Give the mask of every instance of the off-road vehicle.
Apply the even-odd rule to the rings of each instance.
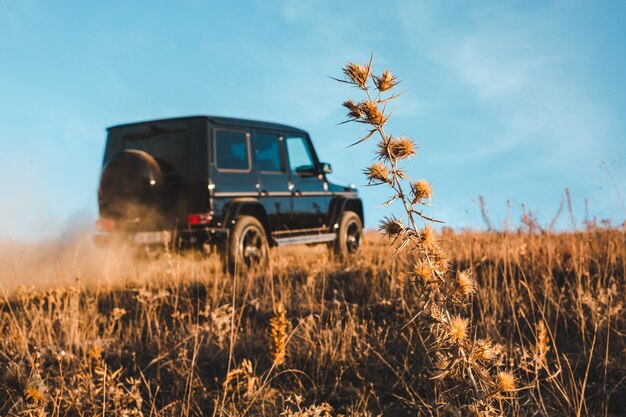
[[[327,243],[342,258],[358,250],[362,240],[363,208],[355,188],[331,184],[326,177],[332,170],[329,164],[320,162],[308,134],[303,130],[275,123],[211,116],[191,116],[118,125],[109,128],[98,194],[100,216],[97,222],[96,242],[101,243],[117,236],[137,245],[167,246],[178,249],[201,248],[213,245],[221,251],[228,269],[247,268],[266,261],[269,247],[293,244]]]

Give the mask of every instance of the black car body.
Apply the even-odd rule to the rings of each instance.
[[[201,247],[205,244],[227,241],[238,219],[243,216],[254,217],[262,226],[268,246],[301,243],[337,242],[344,213],[348,211],[356,215],[359,230],[356,245],[360,243],[363,220],[363,206],[354,187],[339,186],[328,181],[327,174],[331,172],[330,165],[321,163],[306,131],[276,123],[210,116],[192,116],[119,125],[109,127],[99,191],[99,215],[97,240],[102,241],[113,235],[120,235],[137,244],[170,244],[175,247]]]

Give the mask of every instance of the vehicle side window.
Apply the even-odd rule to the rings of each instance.
[[[248,135],[245,132],[226,130],[215,130],[215,162],[218,170],[231,171],[250,171],[249,145]]]
[[[302,137],[287,137],[286,140],[289,163],[292,171],[297,173],[309,171],[314,168],[314,164],[307,141]]]
[[[255,137],[257,170],[263,172],[284,172],[284,164],[281,155],[280,138],[278,134],[261,133],[257,133]]]

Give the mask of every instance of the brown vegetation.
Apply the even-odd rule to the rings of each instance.
[[[423,351],[413,319],[420,295],[411,279],[414,259],[402,253],[394,257],[386,241],[371,233],[355,262],[341,263],[331,258],[324,246],[273,250],[270,270],[233,278],[222,275],[216,259],[165,254],[156,260],[130,263],[125,255],[115,251],[93,252],[112,266],[117,259],[117,273],[102,285],[90,277],[96,270],[81,271],[81,280],[72,285],[47,290],[19,288],[0,301],[0,415],[90,416],[95,415],[303,415],[455,415],[458,411],[441,402],[430,357]],[[502,369],[496,390],[516,398],[511,415],[624,415],[626,390],[625,289],[626,235],[625,230],[593,230],[582,233],[559,234],[446,232],[438,236],[456,271],[472,266],[474,284],[459,285],[461,291],[476,290],[471,317],[472,339],[483,339],[473,356],[496,361]],[[459,337],[470,328],[461,317],[450,328],[450,337]],[[79,273],[68,267],[57,277],[60,282]]]
[[[484,354],[492,349],[490,339],[477,337],[468,314],[477,285],[471,276],[471,269],[457,270],[451,267],[449,257],[439,243],[429,223],[439,222],[423,213],[432,198],[431,185],[425,180],[413,181],[400,164],[415,155],[417,147],[412,138],[396,137],[386,131],[392,112],[387,112],[387,104],[399,97],[394,91],[396,77],[387,69],[379,78],[373,74],[373,54],[366,66],[349,63],[343,68],[345,80],[337,80],[359,89],[363,99],[358,105],[351,99],[343,103],[348,110],[347,122],[366,124],[369,133],[354,144],[373,138],[377,141],[379,162],[364,171],[373,186],[385,185],[393,194],[384,205],[399,202],[401,215],[385,217],[378,228],[389,240],[396,253],[407,251],[414,264],[409,277],[415,285],[418,296],[413,302],[414,315],[410,322],[416,331],[419,348],[426,354],[435,383],[431,392],[431,404],[437,410],[442,403],[455,414],[465,413],[471,416],[489,417],[502,415],[515,408],[516,376],[494,355]],[[378,114],[375,119],[370,114]]]

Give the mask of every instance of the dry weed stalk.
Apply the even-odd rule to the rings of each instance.
[[[275,316],[270,319],[270,333],[272,341],[272,358],[275,366],[281,365],[285,362],[286,354],[286,349],[288,337],[287,332],[288,323],[286,317],[286,312],[282,305],[279,304],[276,309]]]
[[[419,311],[411,322],[417,325],[423,336],[424,346],[436,363],[432,378],[442,385],[440,391],[446,398],[433,398],[434,402],[444,401],[460,410],[466,410],[470,415],[487,416],[503,414],[516,387],[514,374],[497,368],[490,341],[475,338],[466,310],[477,287],[469,271],[459,271],[452,277],[448,257],[438,243],[431,227],[426,224],[438,221],[424,214],[423,208],[430,204],[432,193],[431,185],[425,180],[413,181],[398,164],[415,155],[417,147],[412,139],[404,136],[396,137],[385,130],[392,112],[387,112],[387,104],[399,96],[392,91],[398,83],[396,76],[386,69],[380,77],[372,74],[372,58],[368,64],[361,65],[350,62],[343,69],[345,79],[339,81],[357,87],[365,95],[361,101],[347,100],[342,105],[348,109],[347,122],[355,122],[367,125],[368,133],[352,145],[366,141],[374,136],[378,137],[377,161],[363,171],[371,185],[386,185],[393,191],[393,195],[385,204],[398,202],[402,205],[406,219],[391,216],[383,219],[380,225],[380,232],[390,240],[397,252],[409,250],[415,260],[412,276],[421,293]],[[423,227],[418,227],[418,221],[423,221]]]

